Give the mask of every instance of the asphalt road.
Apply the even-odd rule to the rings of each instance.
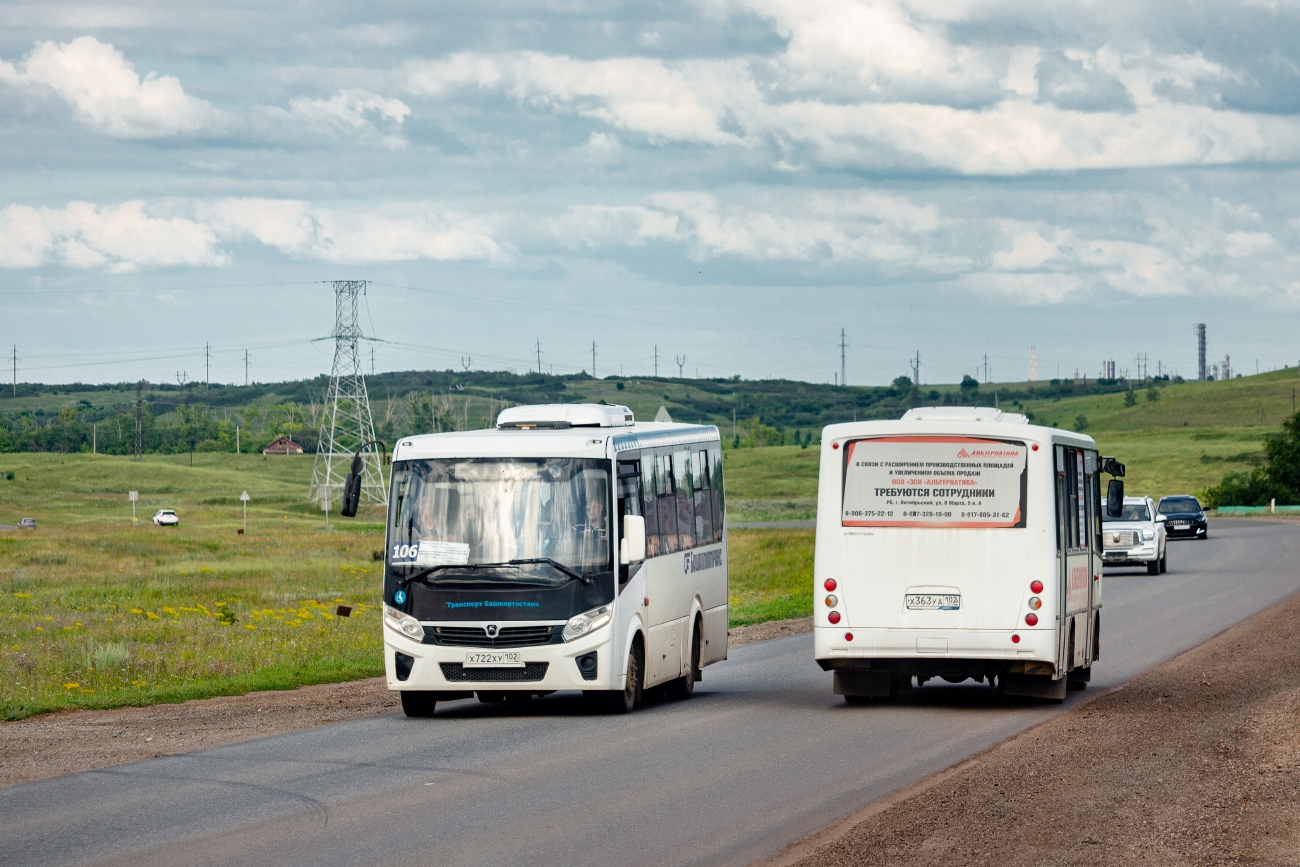
[[[97,863],[147,864],[332,865],[668,865],[752,863],[889,793],[922,779],[1059,712],[1063,708],[999,700],[985,686],[927,686],[906,702],[851,707],[831,695],[830,677],[812,662],[810,635],[736,648],[727,662],[708,668],[694,700],[652,703],[628,717],[592,716],[578,698],[556,695],[524,705],[481,705],[471,700],[446,704],[432,721],[391,715],[0,789],[0,864],[29,865]],[[1106,573],[1102,657],[1094,673],[1093,690],[1113,686],[1300,590],[1300,525],[1243,521],[1217,521],[1210,541],[1171,543],[1168,575],[1151,577],[1136,571]]]

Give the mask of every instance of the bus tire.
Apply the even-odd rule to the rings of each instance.
[[[670,697],[682,700],[690,699],[694,695],[696,681],[700,680],[701,638],[701,620],[698,616],[692,628],[692,633],[690,645],[690,656],[687,671],[680,677],[669,683],[667,690]]]
[[[1074,669],[1067,674],[1067,689],[1074,691],[1085,690],[1089,682],[1091,673],[1089,666]]]
[[[405,690],[400,692],[402,708],[405,716],[413,718],[428,718],[434,716],[436,705],[435,693],[425,691]]]
[[[641,702],[643,690],[644,650],[639,638],[634,642],[629,654],[624,689],[595,692],[598,702],[604,712],[612,714],[628,714]]]

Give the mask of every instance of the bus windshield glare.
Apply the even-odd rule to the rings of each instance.
[[[609,462],[596,459],[556,458],[464,459],[404,460],[393,465],[387,559],[388,566],[413,573],[444,566],[443,572],[454,572],[457,565],[504,564],[514,560],[548,559],[580,574],[613,570],[609,518]]]

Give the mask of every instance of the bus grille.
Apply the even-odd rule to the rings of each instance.
[[[1135,547],[1138,543],[1138,533],[1135,531],[1105,531],[1103,534],[1103,548],[1128,548]]]
[[[533,626],[501,627],[495,637],[488,637],[485,627],[465,627],[443,626],[425,627],[426,642],[447,646],[459,646],[493,648],[512,648],[542,645],[550,643],[557,627],[543,625]]]
[[[527,662],[523,668],[466,668],[460,663],[443,662],[439,664],[445,679],[451,682],[532,682],[541,681],[545,676],[549,666],[549,662]]]

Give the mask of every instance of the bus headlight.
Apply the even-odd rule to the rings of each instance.
[[[385,606],[385,616],[384,620],[387,625],[412,640],[423,642],[424,638],[424,628],[417,619],[398,610]]]
[[[612,619],[612,613],[609,605],[605,605],[575,616],[569,619],[562,631],[562,638],[566,643],[588,634],[610,623]]]

